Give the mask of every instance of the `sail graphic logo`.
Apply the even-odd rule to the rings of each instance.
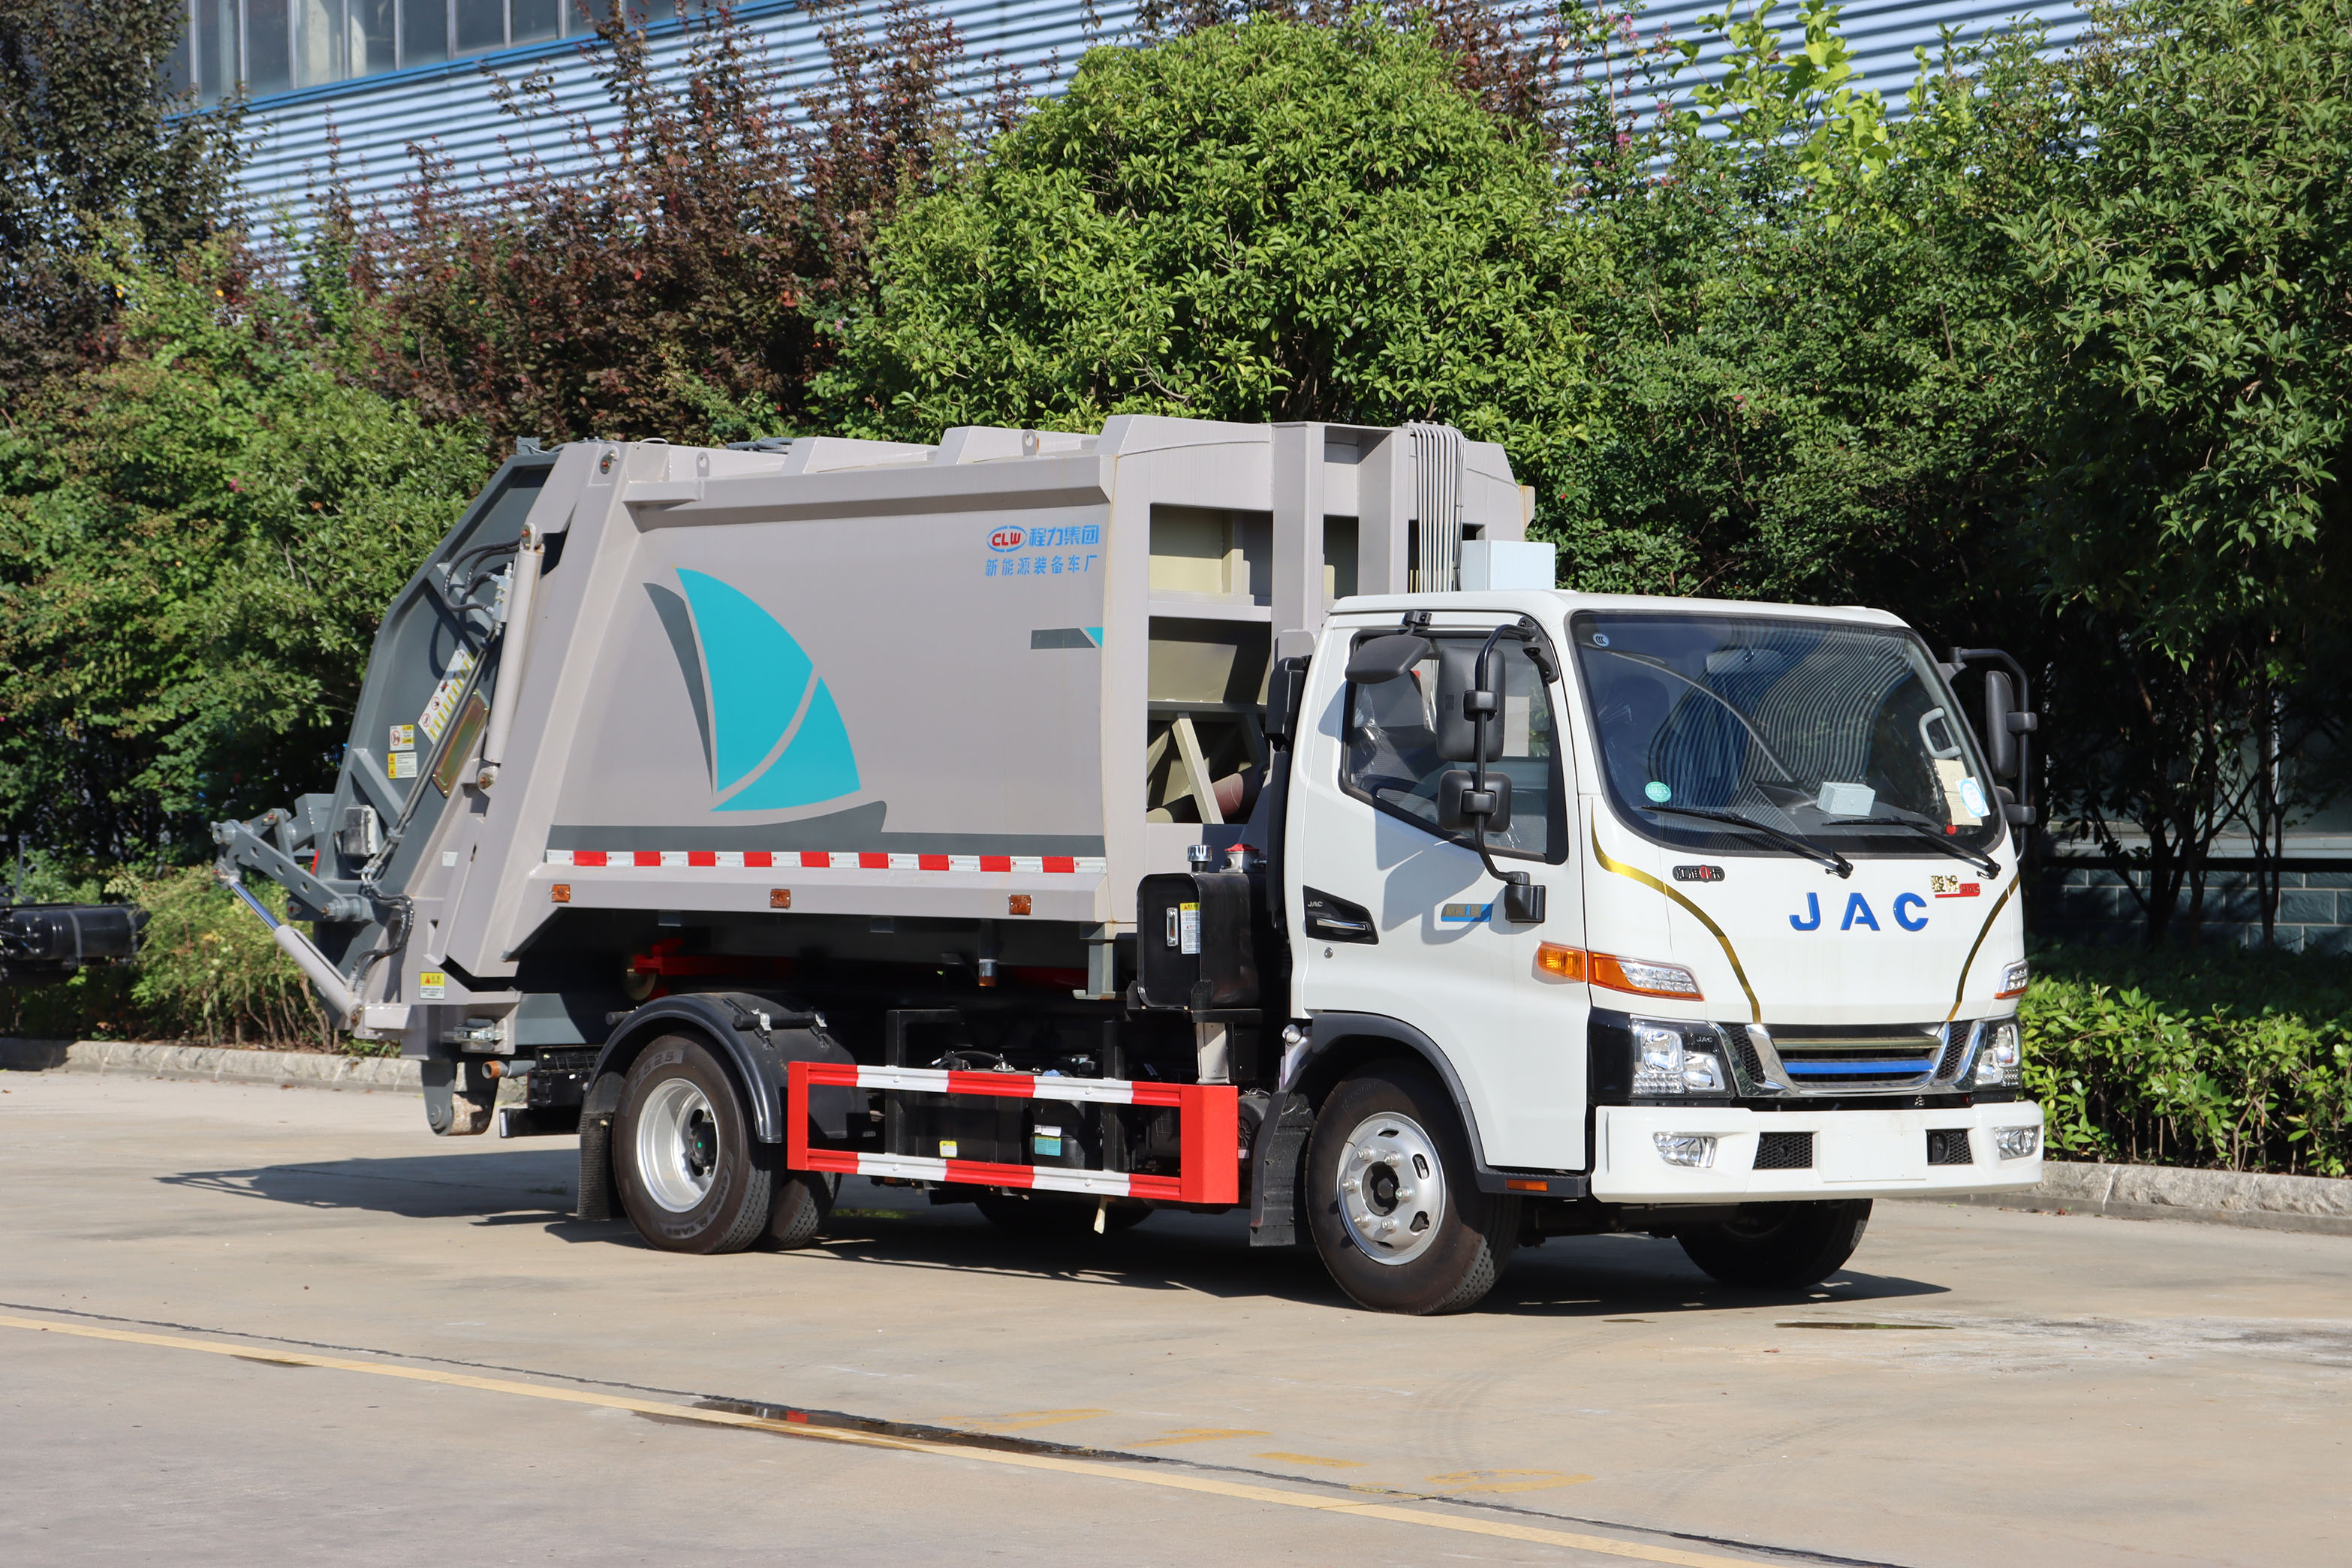
[[[677,655],[697,720],[719,811],[779,810],[832,800],[856,792],[861,784],[854,751],[835,699],[808,654],[777,619],[744,592],[713,576],[682,568],[676,572],[685,598],[653,583],[645,585]]]

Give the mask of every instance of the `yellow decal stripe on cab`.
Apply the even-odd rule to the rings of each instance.
[[[1753,1022],[1761,1023],[1761,1006],[1745,974],[1741,962],[1727,934],[1704,910],[1664,883],[1638,869],[1613,860],[1601,846],[1596,822],[1592,828],[1592,848],[1597,862],[1605,870],[1626,877],[1660,893],[1688,912],[1706,927],[1721,946],[1751,1008]]]
[[[1964,961],[1956,988],[1954,1001],[1945,1021],[1948,1023],[1956,1018],[1964,999],[1967,977],[1993,923],[2017,889],[2021,875],[2014,876],[1993,904]]]

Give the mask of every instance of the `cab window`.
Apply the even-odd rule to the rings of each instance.
[[[1434,711],[1439,663],[1432,657],[1393,681],[1349,687],[1340,785],[1346,793],[1438,836],[1468,844],[1467,832],[1444,832],[1438,826],[1436,794],[1443,773],[1472,765],[1441,760],[1435,748]],[[1557,729],[1549,689],[1521,646],[1508,642],[1496,646],[1493,661],[1501,698],[1502,755],[1487,770],[1510,777],[1513,790],[1512,821],[1508,830],[1486,835],[1494,854],[1553,861],[1566,858],[1564,788]]]

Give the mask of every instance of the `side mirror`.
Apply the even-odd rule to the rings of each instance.
[[[1454,641],[1440,646],[1435,720],[1434,747],[1439,759],[1453,762],[1478,761],[1476,718],[1486,716],[1486,761],[1495,761],[1502,756],[1503,729],[1498,692],[1475,688],[1478,646],[1465,641]],[[1502,667],[1503,653],[1499,651],[1488,661],[1491,679]]]
[[[1988,766],[1998,778],[2015,778],[2020,771],[2021,751],[2016,737],[2038,731],[2038,715],[2017,709],[2011,676],[2000,671],[1988,671],[1985,675],[1983,740],[1986,747]]]
[[[1265,699],[1264,728],[1268,744],[1277,749],[1286,749],[1296,735],[1309,668],[1308,658],[1292,657],[1276,660],[1269,673]]]
[[[1395,633],[1369,640],[1353,650],[1345,673],[1350,684],[1375,685],[1396,679],[1432,655],[1432,643],[1426,639],[1408,633]]]
[[[1485,790],[1477,789],[1474,773],[1458,768],[1446,771],[1439,779],[1436,799],[1440,826],[1447,831],[1466,831],[1482,825],[1488,833],[1507,831],[1512,817],[1512,781],[1507,774],[1489,773]]]

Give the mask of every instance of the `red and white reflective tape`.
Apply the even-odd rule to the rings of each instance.
[[[976,1186],[1228,1206],[1238,1199],[1238,1091],[1232,1085],[1166,1084],[999,1072],[879,1067],[801,1061],[787,1066],[787,1168]],[[914,1155],[865,1153],[810,1147],[807,1095],[812,1085],[943,1094],[1175,1107],[1180,1116],[1179,1173],[1172,1176]]]
[[[814,851],[567,851],[547,850],[547,865],[583,868],[680,868],[985,873],[1085,874],[1107,872],[1105,856],[1041,856]]]

